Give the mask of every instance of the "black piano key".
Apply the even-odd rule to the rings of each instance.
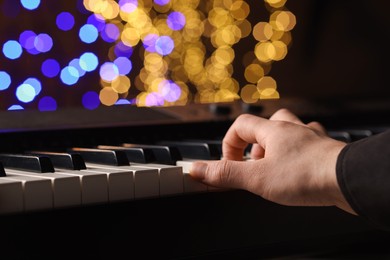
[[[219,140],[215,140],[199,139],[188,139],[183,141],[190,142],[202,143],[206,143],[208,144],[216,147],[218,151],[220,157],[223,153],[222,148],[223,140],[217,139]]]
[[[132,148],[137,148],[148,149],[152,150],[154,157],[156,162],[161,164],[174,165],[176,164],[176,161],[179,161],[183,159],[177,147],[173,147],[161,145],[157,145],[137,144],[126,143],[122,144],[123,147]]]
[[[91,148],[84,148],[74,147],[76,148],[71,148],[70,147],[69,152],[73,153],[77,153],[81,155],[85,162],[100,164],[106,165],[119,166],[127,166],[131,164],[127,158],[127,155],[122,151],[116,151],[99,149]]]
[[[54,168],[52,163],[50,159],[46,156],[23,155],[15,154],[0,154],[0,161],[5,168],[11,168],[16,169],[36,172],[41,173],[45,173],[54,172]]]
[[[70,170],[82,170],[86,169],[86,166],[84,161],[81,155],[76,153],[59,153],[55,152],[35,151],[29,151],[28,154],[39,156],[45,156],[49,157],[53,164],[55,168],[58,168]]]
[[[151,149],[143,148],[129,148],[121,146],[100,145],[96,148],[100,149],[118,151],[122,151],[126,154],[128,159],[131,164],[131,162],[138,163],[151,163],[156,161],[152,150]]]
[[[365,130],[355,129],[353,130],[348,130],[347,132],[350,134],[352,141],[355,141],[369,137],[375,134],[370,130]]]
[[[4,169],[4,167],[2,163],[0,163],[0,177],[6,177],[6,173]]]
[[[219,153],[217,145],[205,143],[203,142],[169,141],[163,141],[158,144],[177,147],[180,153],[183,158],[191,159],[210,160],[216,160],[220,159],[221,154]]]
[[[329,131],[328,134],[331,138],[344,142],[348,143],[352,141],[351,135],[348,132],[344,131]]]

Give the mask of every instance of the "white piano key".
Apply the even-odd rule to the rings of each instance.
[[[53,196],[51,180],[27,176],[16,175],[11,173],[7,174],[7,178],[11,180],[16,180],[21,181],[23,186],[24,204],[24,211],[30,211],[47,210],[53,208]]]
[[[108,183],[106,174],[100,172],[80,171],[64,170],[60,169],[56,169],[56,172],[65,175],[78,177],[80,182],[81,188],[81,205],[96,204],[102,204],[108,202]]]
[[[203,192],[207,192],[208,190],[208,186],[194,179],[189,173],[192,165],[192,161],[178,161],[177,160],[176,165],[182,167],[183,169],[184,193],[188,193]]]
[[[107,179],[108,185],[108,197],[110,202],[116,202],[120,201],[133,200],[135,195],[134,186],[134,179],[133,172],[128,171],[108,170],[96,168],[92,170],[81,170],[84,172],[97,173],[101,174],[105,174]]]
[[[138,167],[141,169],[157,169],[159,173],[160,191],[160,196],[164,196],[180,194],[184,192],[183,176],[183,172],[182,167],[158,164],[146,164],[132,163],[131,165],[134,167]]]
[[[133,174],[134,182],[134,198],[137,199],[156,197],[158,197],[160,192],[159,189],[159,175],[157,169],[141,169],[136,167],[128,166],[111,166],[96,164],[91,164],[87,163],[86,165],[88,170],[103,170],[101,169],[112,171],[121,171],[128,172]]]
[[[23,185],[21,181],[9,179],[6,177],[1,177],[0,180],[0,214],[4,214],[17,213],[21,212],[24,210],[23,187]]]
[[[51,180],[52,187],[54,208],[62,208],[81,205],[81,193],[80,180],[75,176],[70,176],[57,173],[34,173],[25,171],[15,170],[7,170],[7,174],[12,174],[22,176],[27,176]]]

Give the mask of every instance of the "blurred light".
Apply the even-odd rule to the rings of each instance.
[[[34,78],[29,78],[25,80],[24,83],[25,84],[29,85],[33,87],[35,91],[35,96],[39,95],[39,93],[40,93],[42,89],[42,85],[41,83],[38,79]]]
[[[42,111],[53,111],[57,110],[57,103],[55,99],[51,97],[47,96],[40,99],[38,106],[39,110]]]
[[[124,43],[120,41],[115,45],[114,52],[117,57],[131,57],[133,52],[133,48],[124,44]]]
[[[119,75],[119,71],[118,66],[111,62],[107,62],[103,64],[100,69],[100,75],[102,79],[108,82],[111,82],[116,79]]]
[[[115,42],[119,37],[120,35],[119,29],[115,24],[109,23],[108,25],[107,23],[104,29],[101,33],[101,36],[103,40],[109,43]]]
[[[174,45],[174,41],[168,36],[160,36],[156,41],[155,47],[157,52],[161,55],[165,56],[171,54],[175,46]]]
[[[105,20],[102,15],[97,14],[93,14],[88,17],[87,24],[90,24],[96,27],[96,29],[100,32],[104,30],[106,24]]]
[[[155,3],[162,6],[162,5],[166,5],[172,0],[154,0]]]
[[[47,34],[40,34],[36,36],[34,40],[34,46],[36,50],[43,53],[47,52],[51,50],[53,46],[53,41],[51,37]]]
[[[69,85],[73,85],[77,83],[79,79],[79,74],[77,69],[73,67],[69,66],[66,66],[68,67],[63,68],[60,75],[61,80],[64,84]]]
[[[178,100],[180,98],[181,94],[181,90],[179,86],[175,83],[172,81],[165,80],[159,84],[159,91],[165,100],[169,102],[174,102]]]
[[[17,59],[21,56],[23,51],[21,46],[18,42],[13,40],[8,40],[3,46],[3,52],[6,58],[13,60]]]
[[[80,60],[78,59],[73,59],[69,64],[69,66],[75,68],[78,72],[79,78],[84,76],[86,73],[86,71],[82,68],[81,68],[80,64]]]
[[[52,59],[47,59],[42,63],[41,70],[43,74],[44,75],[49,78],[53,78],[57,76],[58,75],[60,70],[60,66],[58,62],[56,60]]]
[[[114,104],[117,105],[130,105],[131,103],[129,100],[125,99],[120,99]]]
[[[34,100],[36,93],[34,87],[28,84],[23,84],[19,86],[16,91],[16,96],[20,102],[28,103]]]
[[[88,24],[86,24],[81,27],[79,32],[79,36],[82,42],[89,44],[95,42],[97,39],[99,34],[97,29],[94,25]]]
[[[28,10],[33,10],[38,8],[41,2],[40,0],[22,0],[20,1],[23,7]]]
[[[156,93],[149,93],[146,97],[145,102],[146,106],[150,107],[157,106],[163,106],[164,104],[164,98]]]
[[[89,72],[93,71],[97,68],[98,64],[98,58],[94,53],[90,52],[85,52],[87,53],[82,54],[79,60],[79,64],[82,69],[87,72]]]
[[[24,108],[22,106],[18,105],[13,105],[8,108],[9,111],[24,110]]]
[[[10,75],[6,72],[4,71],[0,71],[0,91],[3,90],[8,89],[11,83],[11,79]]]
[[[168,15],[167,22],[168,26],[173,30],[179,30],[183,29],[186,23],[186,19],[184,15],[180,12],[173,12]]]
[[[82,98],[82,103],[84,107],[90,110],[93,110],[98,108],[100,104],[99,97],[99,96],[96,92],[92,91],[89,91],[84,94]]]
[[[114,63],[117,67],[120,75],[126,75],[130,73],[132,69],[132,64],[130,60],[128,58],[124,57],[118,57],[114,62]]]
[[[138,5],[138,0],[120,0],[119,2],[120,10],[126,13],[131,13],[133,12],[137,9]]]
[[[21,47],[25,48],[28,53],[35,55],[41,53],[35,47],[35,40],[37,36],[33,31],[27,30],[23,32],[22,32],[19,37],[19,43],[23,46]]]
[[[56,23],[58,28],[64,31],[68,31],[72,29],[75,23],[75,20],[72,14],[68,12],[63,12],[59,14],[58,14],[56,19]]]
[[[151,52],[156,52],[156,41],[158,40],[159,36],[156,34],[148,34],[148,35],[144,37],[143,42],[144,47],[146,51]]]

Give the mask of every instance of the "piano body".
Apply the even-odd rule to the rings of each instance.
[[[43,77],[34,62],[42,63],[46,54],[36,55],[25,50],[20,59],[12,60],[0,56],[0,71],[6,71],[16,78],[8,89],[2,89],[5,81],[0,81],[0,133],[0,156],[6,177],[0,177],[0,194],[15,194],[15,197],[0,196],[1,227],[0,236],[2,255],[5,259],[53,258],[58,259],[80,258],[103,259],[215,259],[310,258],[389,257],[390,234],[374,227],[360,218],[348,214],[334,207],[288,207],[275,204],[242,190],[222,190],[204,186],[190,179],[184,167],[157,161],[155,149],[151,160],[147,155],[153,146],[167,146],[168,141],[177,145],[186,143],[199,144],[192,150],[173,149],[174,162],[198,159],[191,158],[200,147],[214,147],[213,160],[225,133],[239,114],[250,113],[267,118],[280,108],[288,108],[307,122],[315,120],[324,124],[332,137],[349,142],[370,136],[389,129],[390,93],[387,87],[385,65],[389,57],[389,50],[364,44],[369,36],[386,41],[390,34],[383,21],[390,17],[385,13],[387,1],[371,1],[371,6],[363,1],[328,1],[324,3],[302,0],[287,3],[299,20],[293,35],[294,43],[285,62],[274,66],[271,73],[276,76],[281,96],[280,100],[264,100],[252,105],[240,101],[226,103],[192,104],[170,107],[102,106],[91,110],[74,105],[88,84],[99,80],[99,76],[91,75],[87,83],[77,85],[80,89],[65,85],[56,78]],[[0,44],[18,37],[22,30],[28,30],[34,24],[37,35],[46,25],[18,4],[13,0],[1,0],[0,5],[1,19],[15,26],[1,27]],[[38,99],[29,104],[16,100],[14,89],[26,78],[34,75],[42,79],[44,95],[60,94],[57,110],[42,112],[36,110]],[[142,144],[145,148],[132,150],[137,156],[137,162],[123,163],[102,161],[101,156],[94,149],[103,145],[108,150],[114,150],[114,161],[130,151],[117,148],[124,144]],[[70,61],[72,52],[91,50],[96,52],[107,44],[79,45],[71,43],[69,49],[58,51],[58,62],[65,64]],[[43,1],[36,12],[47,11],[46,19],[55,19],[57,14],[48,12],[68,5],[74,8],[84,1],[63,1],[57,7],[53,2]],[[36,153],[41,151],[81,154],[81,161],[86,163],[86,170],[80,166],[80,157],[66,157],[64,166],[58,158]],[[163,186],[164,175],[163,168],[181,178],[180,184]],[[363,13],[367,21],[361,28],[354,25],[355,17]],[[27,107],[20,111],[6,111],[11,101]],[[129,190],[123,188],[127,181],[131,183]],[[379,10],[374,17],[369,10]],[[121,187],[121,193],[117,190],[109,187]],[[37,172],[49,169],[47,173]]]

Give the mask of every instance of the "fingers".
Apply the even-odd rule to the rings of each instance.
[[[257,144],[253,144],[252,146],[251,153],[250,155],[252,159],[256,159],[254,160],[260,159],[264,157],[265,151],[261,146]]]
[[[227,132],[224,138],[223,143],[223,157],[228,160],[234,160],[238,161],[243,159],[243,154],[245,149],[249,143],[258,144],[263,148],[265,137],[271,130],[270,121],[256,116],[250,115],[240,115]]]
[[[317,122],[311,122],[307,124],[307,126],[317,131],[318,132],[326,135],[327,133],[327,132],[324,126],[321,124]]]
[[[304,124],[297,116],[292,113],[287,109],[281,109],[276,112],[270,117],[270,120],[277,121],[285,121],[301,125],[305,125]]]
[[[255,182],[252,181],[255,174],[259,176],[261,167],[257,166],[257,170],[255,170],[254,162],[246,162],[223,160],[218,161],[214,161],[194,162],[190,171],[191,176],[209,185],[217,187],[228,188],[232,188],[250,190],[252,189],[251,185],[253,186]]]

